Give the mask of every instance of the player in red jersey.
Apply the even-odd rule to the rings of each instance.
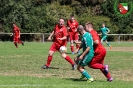
[[[14,22],[13,25],[13,34],[10,36],[13,36],[14,45],[15,45],[17,49],[18,47],[17,43],[19,43],[23,45],[25,44],[21,41],[20,36],[20,30],[18,26],[17,28],[17,26]]]
[[[76,68],[75,63],[68,55],[65,54],[67,53],[61,53],[59,50],[61,46],[66,46],[67,42],[67,35],[68,35],[66,27],[64,25],[64,19],[62,18],[59,19],[59,24],[57,24],[52,32],[49,37],[48,40],[52,40],[52,37],[54,37],[54,38],[53,42],[50,48],[47,60],[47,63],[41,68],[45,69],[49,68],[50,64],[50,62],[51,62],[53,57],[52,57],[55,52],[58,51],[60,52],[61,56],[65,59],[72,65],[72,69],[74,70]]]
[[[108,65],[104,65],[104,59],[106,55],[106,50],[102,44],[101,44],[99,35],[98,34],[95,30],[94,31],[93,24],[89,22],[85,24],[86,30],[86,31],[90,32],[91,36],[92,35],[94,43],[94,53],[95,51],[94,56],[92,60],[89,64],[89,68],[90,67],[94,69],[100,69],[105,76],[106,76],[107,80],[107,81],[111,82],[113,79],[110,75],[109,71],[108,70]]]
[[[74,15],[71,15],[71,19],[67,21],[67,26],[70,39],[70,46],[72,54],[74,54],[74,42],[78,41],[79,38],[77,30],[78,24],[79,23],[75,20]],[[80,45],[76,44],[76,48],[79,48],[79,46]],[[80,53],[79,51],[78,53]]]

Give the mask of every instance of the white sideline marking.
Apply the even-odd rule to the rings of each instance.
[[[63,85],[46,85],[34,84],[35,85],[27,84],[21,84],[19,85],[0,85],[2,87],[10,87],[8,86],[13,87],[24,87],[29,86],[33,87],[42,86],[86,86],[87,87],[89,85],[70,85],[72,84],[68,85],[70,84],[66,85],[61,84]],[[102,85],[97,85],[98,86],[104,86]],[[89,86],[91,86],[90,84]],[[93,85],[92,84],[92,86],[93,86]],[[96,86],[96,85],[95,85],[95,86]]]

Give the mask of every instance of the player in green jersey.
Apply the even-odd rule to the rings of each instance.
[[[77,43],[81,43],[80,49],[79,47],[76,51],[77,53],[82,47],[83,49],[83,53],[82,53],[75,58],[75,62],[77,63],[77,68],[82,75],[82,76],[87,78],[87,82],[93,82],[93,79],[89,74],[84,68],[84,66],[88,65],[89,63],[92,59],[94,55],[93,45],[93,41],[92,36],[90,33],[86,32],[83,26],[81,25],[78,26],[78,31],[82,36],[82,41],[75,42]]]
[[[102,34],[101,42],[102,44],[104,40],[105,42],[110,48],[111,50],[112,46],[108,43],[107,38],[107,34],[111,31],[106,27],[105,26],[104,22],[102,25],[102,29],[101,27],[100,30]]]

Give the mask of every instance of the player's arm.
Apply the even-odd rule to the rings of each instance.
[[[20,37],[20,30],[18,29],[19,39]]]
[[[94,32],[92,35],[93,39],[93,43],[95,44],[99,44],[100,42],[99,37],[97,33],[98,32]]]
[[[49,36],[47,40],[52,40],[52,36],[54,35],[54,31],[52,31],[52,32]]]
[[[73,43],[78,44],[82,44],[82,42],[80,41],[76,41]]]
[[[90,47],[87,47],[86,49],[78,59],[81,60],[82,60],[85,55],[90,51]]]
[[[99,40],[94,40],[93,43],[95,44],[99,44]]]
[[[60,40],[66,40],[67,38],[67,36],[65,36],[61,38],[57,38]]]
[[[82,47],[82,43],[79,47],[79,48],[76,49],[74,53],[78,53]]]
[[[70,30],[69,21],[67,21],[67,31],[69,31]]]
[[[107,35],[110,31],[107,27]]]

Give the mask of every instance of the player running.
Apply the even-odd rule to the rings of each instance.
[[[106,27],[105,26],[104,22],[102,25],[102,29],[101,27],[100,30],[102,34],[101,42],[102,44],[104,40],[105,42],[110,48],[111,50],[112,48],[112,46],[108,43],[107,38],[107,34],[111,31]]]
[[[69,19],[67,22],[67,26],[70,39],[70,46],[72,54],[74,54],[74,42],[78,41],[79,38],[77,30],[78,24],[79,23],[75,20],[74,15],[71,15],[70,21]],[[76,48],[79,48],[79,46],[80,45],[76,44]],[[77,53],[80,54],[80,52]]]
[[[106,55],[106,50],[102,44],[101,44],[99,35],[98,34],[95,30],[94,31],[93,24],[89,22],[85,24],[86,30],[87,31],[92,35],[94,43],[94,52],[95,50],[94,56],[92,60],[89,64],[89,68],[90,67],[94,69],[100,69],[105,76],[106,76],[107,80],[107,81],[111,82],[113,79],[110,74],[108,70],[108,65],[104,65],[104,59]]]
[[[23,45],[25,44],[21,41],[20,36],[20,30],[18,26],[17,28],[17,26],[14,22],[13,25],[13,32],[11,36],[13,36],[14,45],[15,45],[17,49],[18,47],[17,43],[19,43]]]
[[[93,79],[89,74],[84,68],[84,66],[88,65],[89,63],[92,59],[94,55],[93,45],[93,41],[92,37],[90,33],[85,31],[83,26],[81,25],[79,25],[78,30],[78,31],[82,36],[82,41],[81,42],[79,41],[75,43],[79,44],[77,43],[82,43],[82,45],[80,46],[81,47],[76,50],[77,53],[82,47],[83,49],[83,53],[76,57],[75,60],[76,64],[78,65],[77,68],[82,75],[82,77],[86,77],[87,78],[87,82],[93,82]]]
[[[58,52],[61,46],[66,46],[67,42],[67,37],[68,33],[67,35],[67,30],[65,26],[64,25],[64,20],[65,19],[61,18],[59,19],[59,23],[57,24],[52,32],[49,37],[48,40],[52,40],[52,37],[54,37],[53,43],[52,44],[50,48],[47,60],[47,63],[41,68],[46,69],[48,69],[53,58],[53,55],[57,50]],[[75,62],[67,55],[65,54],[67,53],[61,53],[60,51],[61,56],[66,60],[72,65],[72,69],[73,71],[76,67]]]

